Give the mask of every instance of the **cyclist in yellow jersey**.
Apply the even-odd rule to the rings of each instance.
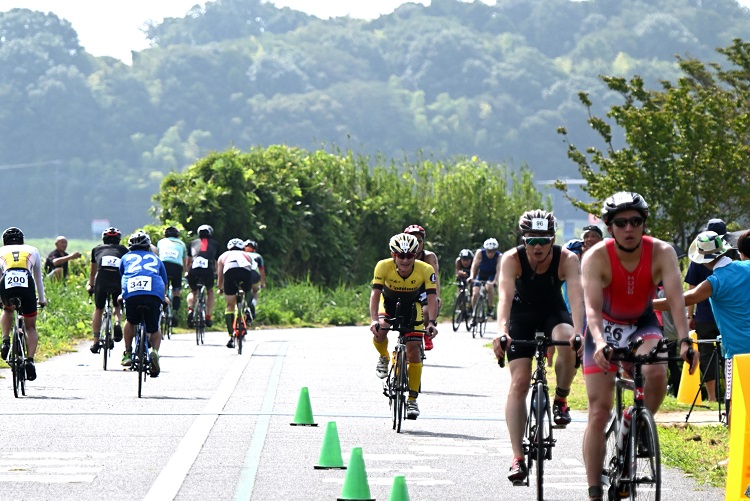
[[[389,355],[387,334],[389,325],[385,319],[395,316],[396,305],[399,301],[412,312],[412,326],[425,323],[428,337],[435,337],[437,333],[437,314],[436,275],[432,266],[424,262],[415,260],[419,243],[413,235],[403,233],[392,236],[389,243],[392,258],[379,261],[375,267],[370,303],[371,331],[373,335],[373,343],[380,356],[376,368],[376,375],[383,380],[388,374]],[[420,342],[407,342],[409,393],[407,404],[407,419],[416,419],[420,412],[416,401],[421,383],[422,363]],[[426,293],[428,318],[423,322],[419,297],[422,292]]]
[[[0,320],[2,327],[2,342],[1,355],[3,359],[7,359],[10,347],[10,331],[12,326],[14,306],[10,306],[10,298],[15,297],[20,298],[22,313],[26,329],[28,357],[26,361],[26,374],[28,381],[36,380],[36,372],[33,359],[37,347],[38,337],[36,328],[37,300],[35,288],[39,295],[39,305],[43,307],[46,303],[43,283],[41,258],[38,249],[32,246],[24,244],[24,234],[19,228],[11,227],[2,232],[3,245],[0,249],[0,299],[2,299],[3,311]]]

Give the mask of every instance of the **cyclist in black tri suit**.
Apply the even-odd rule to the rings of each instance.
[[[571,252],[553,244],[557,227],[556,219],[552,213],[533,209],[524,213],[518,220],[524,243],[502,255],[498,311],[498,338],[493,340],[494,353],[500,358],[504,356],[506,347],[500,341],[502,336],[512,339],[533,340],[537,330],[544,331],[546,336],[558,341],[570,341],[572,348],[574,335],[583,332],[583,296],[578,257]],[[534,347],[517,347],[511,344],[507,351],[511,380],[505,412],[507,425],[514,456],[508,477],[513,483],[524,481],[528,473],[523,454],[523,434],[527,416],[526,401],[531,379],[531,361],[535,351]],[[559,349],[555,365],[557,385],[553,405],[554,420],[557,425],[568,425],[571,421],[566,400],[575,374],[576,353],[571,349]],[[573,317],[568,311],[562,297],[561,284],[567,282]]]
[[[108,294],[112,299],[114,327],[113,332],[113,341],[118,342],[122,340],[123,334],[121,324],[121,310],[117,299],[121,292],[121,285],[119,267],[122,256],[128,252],[128,248],[120,244],[121,238],[121,233],[117,228],[109,227],[102,234],[103,243],[92,249],[89,280],[87,286],[88,293],[94,295],[95,309],[92,319],[92,327],[94,342],[90,349],[92,353],[98,353],[101,347],[100,338],[103,311]]]
[[[214,304],[214,288],[216,268],[216,263],[219,253],[219,243],[212,238],[213,228],[208,225],[201,225],[198,229],[198,238],[190,242],[190,254],[187,264],[188,268],[187,277],[189,286],[191,290],[187,298],[188,309],[187,318],[188,327],[194,327],[193,316],[193,309],[198,292],[198,286],[199,282],[206,286],[206,327],[213,326],[212,315]]]

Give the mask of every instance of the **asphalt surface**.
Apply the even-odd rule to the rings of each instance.
[[[534,479],[529,487],[513,487],[506,478],[511,456],[503,412],[509,378],[508,369],[500,369],[487,346],[493,334],[478,340],[462,329],[454,334],[448,324],[442,324],[433,350],[426,355],[420,406],[422,414],[417,421],[405,421],[400,435],[392,430],[388,402],[374,373],[377,357],[367,327],[251,331],[242,356],[225,347],[226,334],[209,332],[204,346],[196,346],[194,334],[179,334],[161,344],[162,375],[146,381],[143,398],[137,398],[137,375],[118,367],[123,344],[118,342],[107,372],[102,370],[101,356],[91,354],[86,343],[80,350],[37,365],[38,379],[28,384],[26,397],[14,399],[8,370],[0,382],[2,428],[0,454],[0,500],[134,500],[332,500],[342,496],[347,470],[314,470],[322,451],[327,422],[336,422],[343,461],[349,464],[353,447],[362,447],[365,468],[353,472],[346,486],[349,493],[370,491],[371,499],[388,500],[395,475],[405,475],[410,500],[536,500]],[[573,413],[574,422],[563,430],[555,430],[556,447],[545,469],[545,500],[585,500],[587,488],[581,453],[581,438],[585,425],[585,413]],[[664,468],[662,501],[723,500],[724,490],[699,486],[677,470]],[[319,426],[292,426],[302,387],[307,387],[313,419]]]

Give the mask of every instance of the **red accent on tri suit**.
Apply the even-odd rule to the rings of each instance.
[[[615,239],[606,240],[606,246],[609,256],[612,276],[611,283],[603,289],[604,301],[602,314],[604,319],[619,324],[636,324],[641,316],[650,309],[652,300],[655,296],[656,288],[652,275],[653,238],[643,235],[641,244],[642,252],[639,265],[630,273],[622,264],[616,254]]]

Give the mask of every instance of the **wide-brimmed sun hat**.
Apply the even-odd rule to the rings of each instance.
[[[712,231],[706,231],[699,234],[691,244],[688,253],[689,257],[691,261],[700,264],[710,263],[724,254],[731,248],[726,242],[723,237]]]

